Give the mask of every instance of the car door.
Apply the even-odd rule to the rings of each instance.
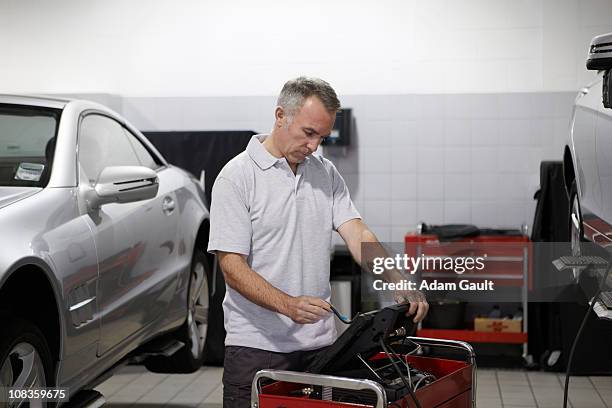
[[[157,267],[156,260],[161,258],[161,253],[168,255],[168,247],[159,245],[160,240],[164,240],[165,235],[161,230],[160,224],[167,226],[172,222],[172,212],[169,217],[163,212],[164,198],[167,207],[168,197],[160,183],[160,190],[154,199],[129,203],[109,203],[89,212],[89,220],[93,229],[98,257],[99,278],[98,293],[98,307],[101,318],[100,339],[98,355],[103,354],[141,330],[163,314],[168,301],[164,288],[165,282],[162,269]],[[83,174],[81,180],[92,188],[102,169],[109,166],[138,166],[142,164],[122,125],[112,118],[91,112],[81,119],[79,127],[79,168]]]
[[[177,197],[178,184],[172,168],[161,165],[140,141],[139,137],[124,128],[124,132],[135,152],[141,165],[156,170],[159,182],[158,196],[145,207],[141,208],[139,214],[130,225],[136,238],[136,245],[143,245],[145,249],[145,255],[137,266],[136,274],[152,280],[146,292],[140,295],[136,301],[135,309],[143,313],[143,323],[150,323],[156,320],[160,321],[168,312],[168,307],[176,295],[179,253],[184,250],[179,244],[179,233],[180,201]],[[156,330],[151,328],[152,333]]]

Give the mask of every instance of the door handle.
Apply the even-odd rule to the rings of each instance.
[[[162,205],[162,209],[165,214],[169,215],[174,211],[175,207],[175,202],[171,197],[167,196],[166,196],[163,201]]]

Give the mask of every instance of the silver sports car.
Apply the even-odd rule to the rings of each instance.
[[[94,386],[109,372],[128,357],[142,358],[151,370],[165,372],[192,372],[201,366],[208,325],[210,261],[204,251],[208,239],[209,214],[203,202],[203,191],[198,181],[185,171],[169,165],[141,133],[114,112],[100,105],[87,101],[10,96],[0,96],[0,404],[8,402],[8,406],[46,406],[44,402],[10,390],[45,387],[67,387],[72,395]]]
[[[580,241],[585,239],[604,247],[612,247],[612,73],[612,33],[596,36],[592,41],[586,65],[587,69],[598,71],[596,79],[580,91],[575,101],[571,126],[570,140],[564,151],[564,174],[565,182],[570,198],[570,224],[572,248],[575,255],[580,254]]]

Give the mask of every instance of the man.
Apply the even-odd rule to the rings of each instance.
[[[335,92],[327,82],[319,79],[300,77],[285,84],[278,98],[273,129],[269,135],[257,135],[252,138],[245,151],[230,161],[219,174],[213,187],[211,210],[211,229],[208,250],[217,254],[228,288],[223,304],[227,335],[223,381],[224,387],[224,407],[249,407],[251,382],[257,370],[268,368],[291,370],[304,370],[320,351],[335,341],[335,326],[328,302],[330,298],[329,268],[332,230],[336,230],[346,243],[356,261],[361,262],[361,242],[378,242],[361,219],[352,202],[343,179],[330,161],[312,153],[316,151],[323,138],[330,134],[340,105]],[[425,316],[428,306],[423,297],[411,302],[410,311],[418,322]]]

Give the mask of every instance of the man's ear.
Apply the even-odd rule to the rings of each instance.
[[[287,116],[282,107],[278,106],[277,106],[275,110],[275,126],[279,128],[283,126],[286,120]]]

